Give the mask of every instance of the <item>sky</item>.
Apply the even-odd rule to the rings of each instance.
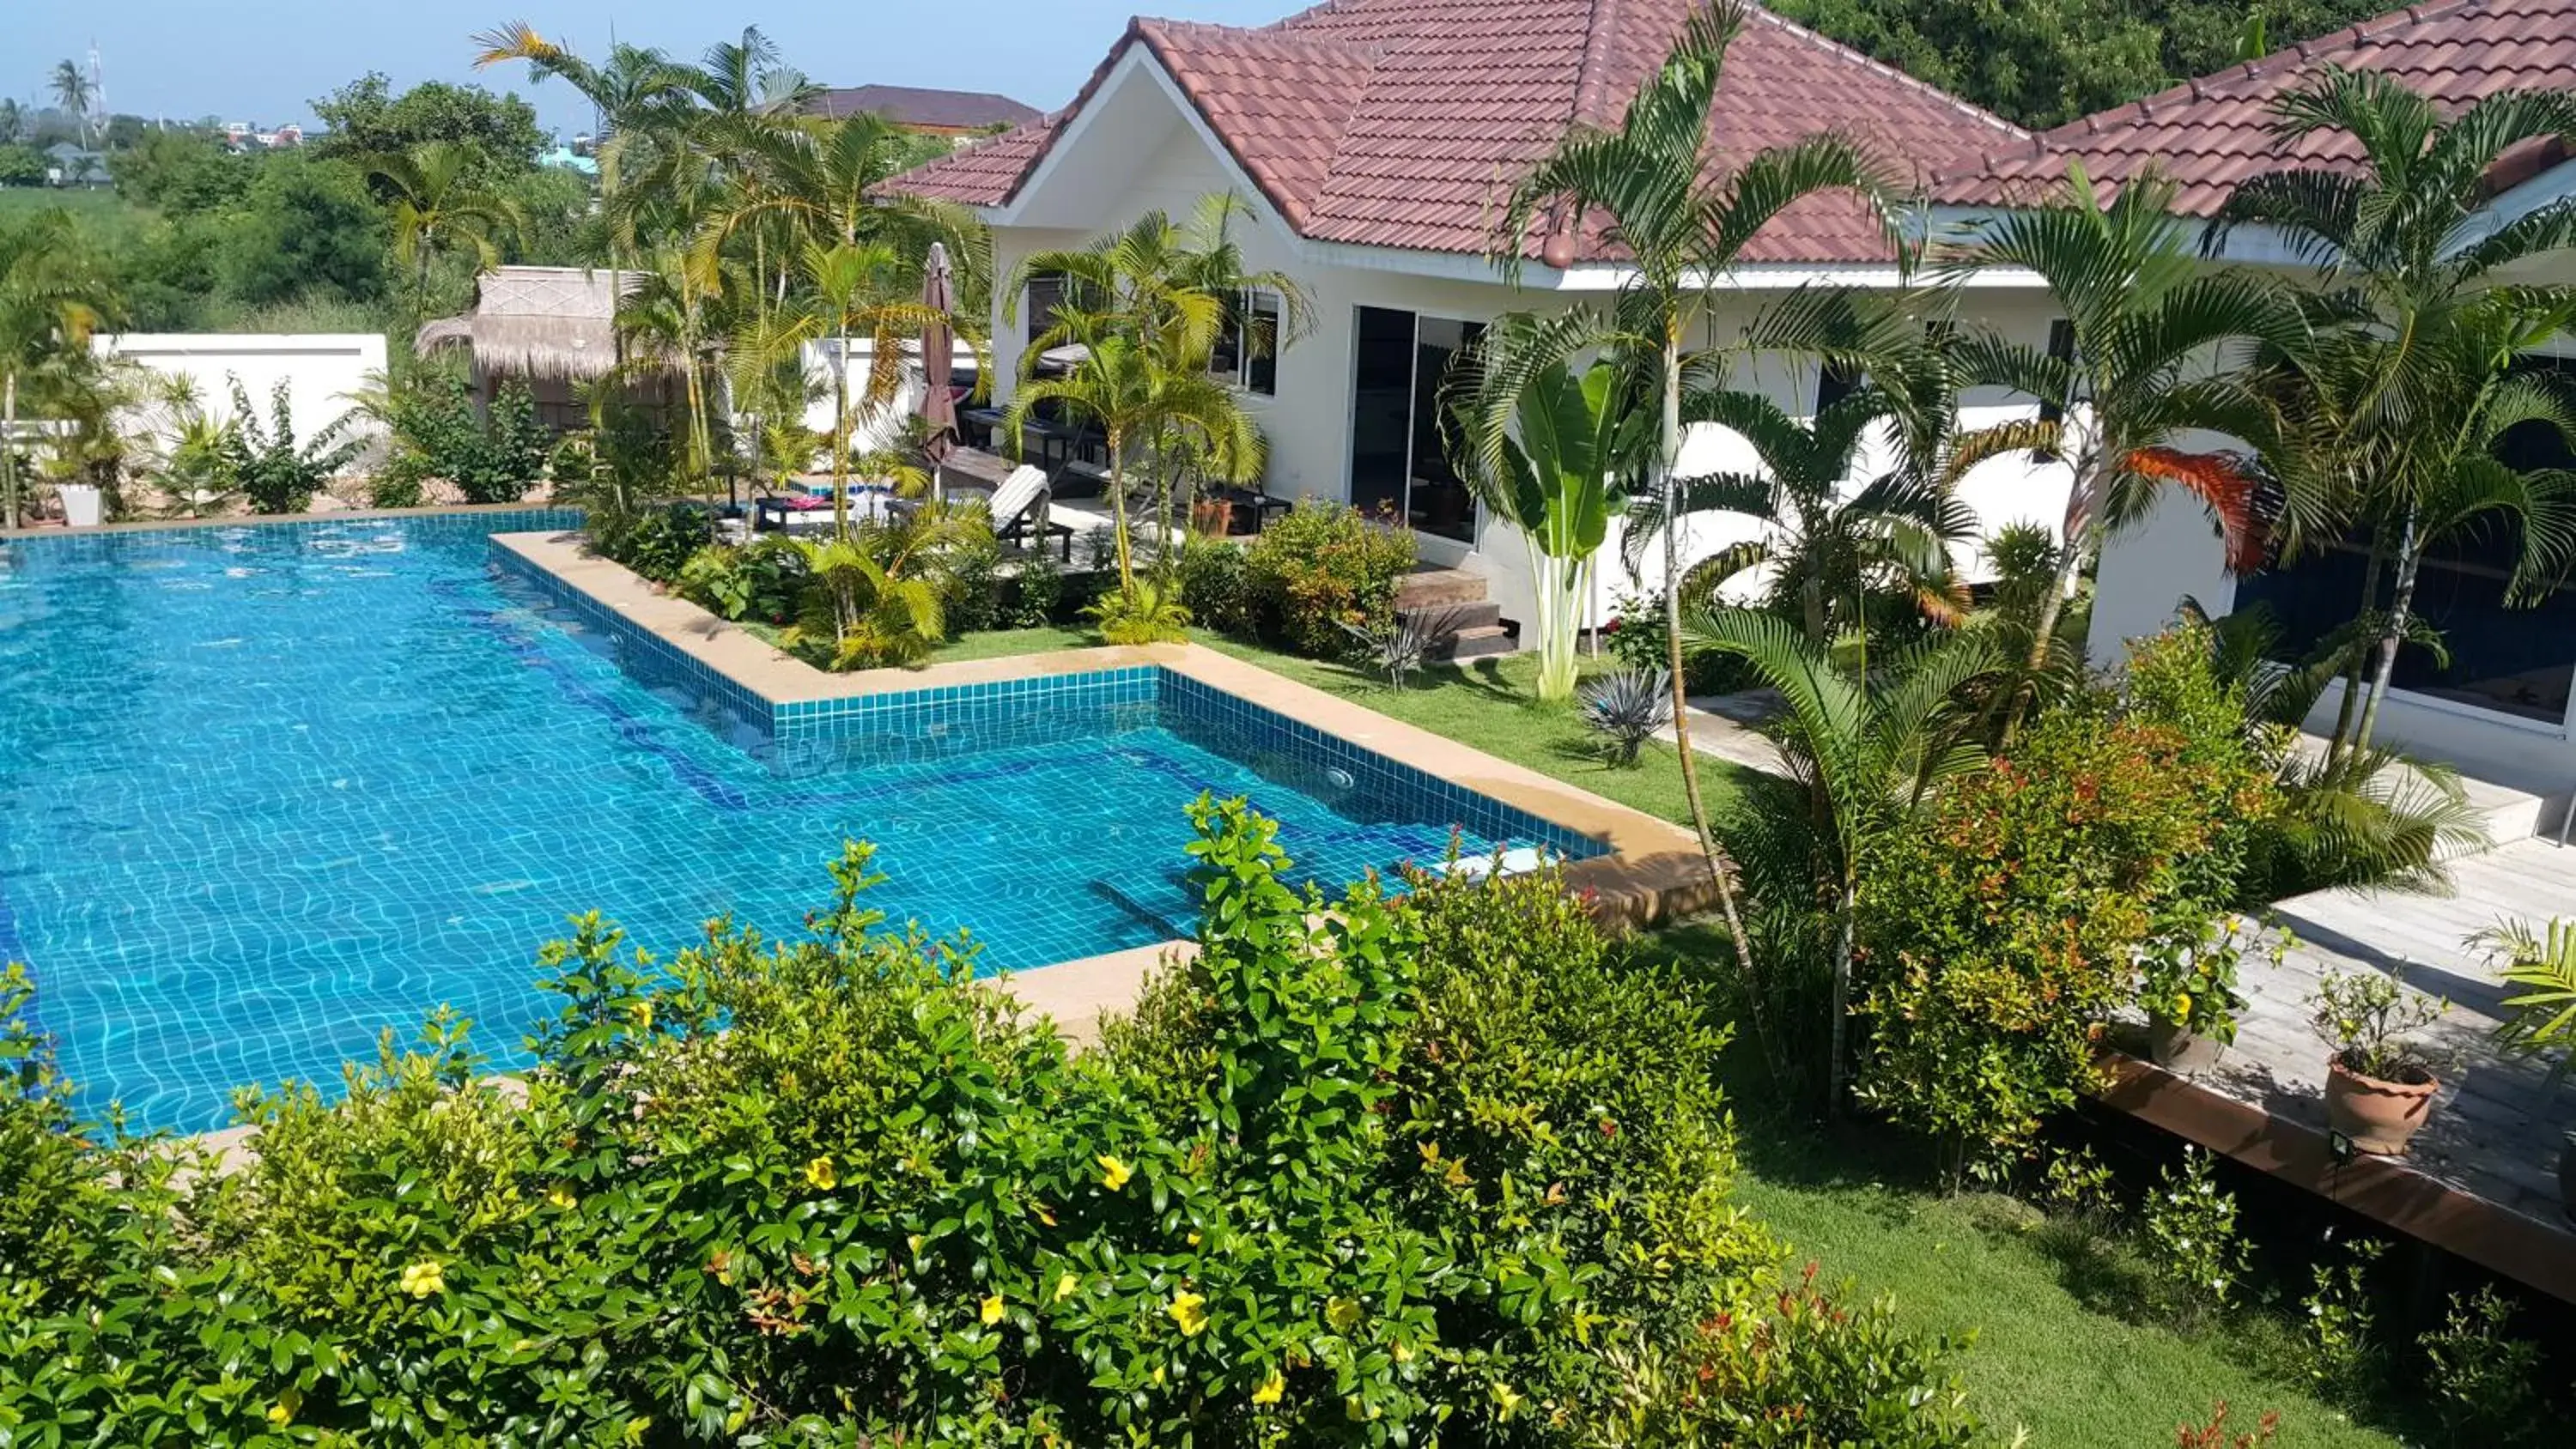
[[[471,34],[520,18],[584,55],[603,52],[612,38],[690,56],[755,24],[781,47],[787,61],[821,84],[901,83],[1001,92],[1048,111],[1070,100],[1139,4],[1167,18],[1259,25],[1303,7],[1298,0],[778,0],[733,5],[693,0],[348,0],[314,6],[264,7],[223,0],[0,0],[0,95],[46,103],[46,79],[59,59],[84,60],[94,40],[100,51],[110,109],[191,120],[210,115],[268,125],[312,122],[309,102],[372,70],[385,72],[399,89],[429,78],[474,83],[527,96],[545,127],[571,134],[588,128],[588,109],[561,83],[530,84],[523,64],[473,71]]]

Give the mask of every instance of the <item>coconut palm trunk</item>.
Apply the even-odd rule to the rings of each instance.
[[[1668,524],[1662,530],[1667,658],[1676,749],[1689,814],[1743,973],[1750,979],[1755,970],[1750,942],[1736,897],[1731,866],[1715,838],[1700,787],[1689,727],[1681,601],[1679,464],[1682,439],[1680,419],[1681,370],[1680,345],[1681,312],[1668,310],[1663,331],[1658,466],[1658,482]]]
[[[2374,675],[2353,739],[2356,748],[2367,748],[2373,736],[2380,707],[2390,687],[2396,660],[2409,623],[2422,554],[2418,509],[2410,501],[2402,525],[2396,553],[2396,579],[2390,610],[2377,648]]]

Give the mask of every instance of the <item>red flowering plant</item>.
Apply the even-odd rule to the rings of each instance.
[[[2009,754],[1951,785],[1930,810],[1876,841],[1863,874],[1855,1005],[1869,1032],[1855,1081],[1860,1098],[1942,1144],[1954,1184],[1965,1172],[1998,1172],[2022,1155],[2044,1119],[2095,1085],[2099,1025],[2133,998],[2136,964],[2146,943],[2193,911],[2206,923],[2228,876],[2208,870],[2209,857],[2237,848],[2250,813],[2266,808],[2267,788],[2247,753],[2214,748],[2180,722],[2096,694],[2041,719]]]

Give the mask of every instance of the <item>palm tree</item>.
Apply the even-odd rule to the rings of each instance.
[[[1811,638],[1796,622],[1768,612],[1727,607],[1693,609],[1683,626],[1697,647],[1740,655],[1783,698],[1787,714],[1768,728],[1798,789],[1794,808],[1804,817],[1779,834],[1805,838],[1815,885],[1833,924],[1828,1073],[1833,1101],[1841,1100],[1857,901],[1868,842],[1926,804],[1943,782],[1984,762],[1963,698],[1977,678],[1994,667],[1997,658],[1981,637],[1941,634],[1858,671],[1845,671],[1825,642]]]
[[[1139,600],[1125,490],[1128,478],[1144,447],[1185,448],[1215,475],[1230,482],[1258,477],[1264,463],[1265,441],[1234,390],[1207,373],[1203,351],[1194,355],[1174,348],[1168,334],[1159,348],[1113,329],[1111,318],[1075,317],[1069,326],[1088,354],[1062,377],[1026,377],[1017,389],[1001,423],[1001,432],[1017,439],[1034,408],[1050,403],[1093,421],[1104,433],[1109,459],[1109,486],[1121,597],[1132,605]]]
[[[96,92],[90,78],[74,60],[66,58],[57,63],[49,77],[50,89],[60,106],[74,115],[83,147],[87,148],[91,141],[90,111]]]
[[[515,198],[476,179],[477,153],[451,141],[427,141],[401,152],[371,156],[366,163],[371,176],[390,189],[396,263],[415,271],[415,310],[425,312],[432,264],[442,254],[461,249],[470,250],[481,269],[499,266],[504,246],[515,242],[525,230],[525,217]]]
[[[2056,620],[2075,582],[2110,532],[2142,519],[2163,487],[2181,487],[2210,508],[2226,540],[2231,567],[2246,569],[2260,561],[2262,545],[2254,512],[2255,469],[2247,451],[2192,447],[2196,431],[2221,433],[2257,451],[2274,451],[2280,423],[2261,391],[2238,369],[2209,370],[2211,359],[2243,344],[2295,351],[2307,335],[2298,310],[2280,288],[2246,273],[2207,271],[2187,250],[2185,224],[2170,213],[2174,187],[2154,174],[2130,180],[2106,206],[2078,162],[2054,203],[1980,220],[1937,251],[1944,280],[1955,285],[1979,270],[2018,267],[2043,279],[2070,326],[2072,350],[2051,352],[1982,328],[1954,341],[1955,354],[1968,381],[2008,385],[2051,406],[2056,418],[2010,424],[2015,446],[2034,440],[2073,470],[2057,573],[2031,634],[2030,675],[2044,673],[2057,640]],[[2002,722],[2008,734],[2027,701],[2015,701]]]
[[[689,478],[702,486],[714,475],[716,387],[729,329],[724,311],[725,276],[721,263],[666,246],[649,256],[637,274],[637,284],[614,320],[621,336],[620,361],[603,383],[613,388],[666,369],[676,369],[682,377],[688,428],[684,465]]]
[[[1750,241],[1788,206],[1819,193],[1844,190],[1885,205],[1894,189],[1891,179],[1856,142],[1827,134],[1764,150],[1731,167],[1712,164],[1705,154],[1711,109],[1729,45],[1744,21],[1734,0],[1692,10],[1668,57],[1631,100],[1616,131],[1579,124],[1517,182],[1501,211],[1490,249],[1507,279],[1516,279],[1534,229],[1551,218],[1556,231],[1541,253],[1571,260],[1571,243],[1585,225],[1597,225],[1601,241],[1624,250],[1628,263],[1613,322],[1599,339],[1604,346],[1633,355],[1627,365],[1649,372],[1660,394],[1658,448],[1646,480],[1668,517],[1676,516],[1685,340],[1707,305],[1707,285],[1731,270]],[[1700,788],[1689,733],[1680,618],[1678,537],[1666,532],[1663,573],[1678,754],[1691,818],[1748,969],[1749,955],[1733,891]]]
[[[1624,499],[1625,484],[1642,470],[1652,438],[1651,416],[1619,395],[1622,368],[1610,360],[1596,360],[1578,375],[1563,356],[1563,343],[1581,344],[1585,327],[1518,314],[1498,319],[1453,367],[1444,385],[1448,433],[1458,469],[1488,513],[1515,526],[1528,550],[1537,603],[1532,628],[1539,660],[1536,697],[1556,703],[1573,698],[1577,675],[1576,648],[1596,555],[1606,538],[1610,514]],[[1542,348],[1556,355],[1534,367],[1521,354]],[[1478,452],[1472,438],[1499,441],[1491,455]],[[1499,380],[1517,381],[1518,392],[1487,386]],[[1517,438],[1506,431],[1506,423],[1517,423]]]
[[[515,60],[526,61],[535,76],[560,78],[590,101],[594,109],[601,197],[596,254],[618,273],[637,250],[632,208],[626,204],[626,178],[632,168],[649,161],[655,146],[685,123],[691,107],[686,68],[656,49],[614,44],[604,64],[594,65],[520,21],[475,36],[478,68]],[[622,364],[626,329],[615,325],[624,302],[622,287],[611,289],[612,322]]]
[[[1234,224],[1251,213],[1246,202],[1230,191],[1200,197],[1188,221],[1177,223],[1161,210],[1148,211],[1125,229],[1096,237],[1081,247],[1038,251],[1023,258],[1004,281],[1005,321],[1016,321],[1017,300],[1033,276],[1060,276],[1069,302],[1055,325],[1032,340],[1023,366],[1054,347],[1085,341],[1083,333],[1108,328],[1161,358],[1167,371],[1205,373],[1217,343],[1229,328],[1245,328],[1244,347],[1274,356],[1311,327],[1312,306],[1301,284],[1283,272],[1250,269],[1234,236]],[[1147,438],[1145,455],[1152,459],[1158,537],[1172,537],[1176,517],[1186,517],[1186,487],[1196,460],[1183,432]],[[1245,298],[1265,293],[1279,302],[1278,324],[1267,336],[1249,326]],[[1230,482],[1250,475],[1226,474]]]
[[[86,356],[91,333],[120,309],[111,283],[97,264],[68,213],[52,208],[14,225],[0,219],[0,527],[17,528],[23,520],[16,435],[21,386],[38,369],[61,355]]]
[[[929,654],[945,637],[941,570],[945,554],[976,537],[980,523],[934,505],[891,524],[868,524],[852,536],[801,544],[814,584],[794,631],[798,642],[830,640],[829,663],[835,669],[914,664]]]
[[[853,339],[865,335],[871,342],[871,366],[858,402],[862,420],[874,422],[890,417],[898,399],[904,371],[900,365],[905,341],[918,342],[934,328],[954,328],[957,320],[920,303],[920,264],[884,244],[807,241],[799,261],[798,278],[803,284],[767,326],[756,326],[756,341],[737,345],[737,352],[765,363],[781,360],[800,369],[804,343],[832,339],[835,420],[830,443],[836,537],[849,533],[845,482],[849,473],[852,395],[846,372]]]
[[[1849,630],[1867,628],[1870,599],[1893,597],[1934,624],[1955,626],[1968,608],[1967,587],[1952,565],[1952,550],[1976,542],[1976,514],[1956,496],[1956,462],[1927,477],[1899,465],[1847,492],[1871,433],[1897,411],[1887,393],[1866,386],[1802,422],[1763,396],[1728,389],[1695,395],[1684,402],[1687,420],[1721,425],[1751,442],[1763,470],[1758,474],[1722,474],[1689,480],[1679,492],[1684,513],[1729,512],[1762,522],[1765,535],[1730,546],[1688,570],[1683,592],[1691,600],[1707,600],[1728,583],[1759,570],[1768,578],[1766,609],[1800,623],[1810,644],[1827,647]],[[1632,525],[1630,548],[1641,548],[1663,528],[1661,508],[1643,505]]]
[[[2384,74],[2329,69],[2277,102],[2273,132],[2285,149],[2327,132],[2348,134],[2363,151],[2359,170],[2291,167],[2252,178],[2232,194],[2205,244],[2215,252],[2236,225],[2267,226],[2321,272],[2319,311],[2347,320],[2316,349],[2292,393],[2327,425],[2297,454],[2370,529],[2374,556],[2363,606],[2377,627],[2376,651],[2365,706],[2337,730],[2336,747],[2367,746],[2401,646],[2410,633],[2417,572],[2427,547],[2466,528],[2502,524],[2522,534],[2508,601],[2543,595],[2576,550],[2576,523],[2563,474],[2518,478],[2493,455],[2504,428],[2528,420],[2570,433],[2576,402],[2543,375],[2515,370],[2576,317],[2576,288],[2525,284],[2509,274],[2534,258],[2576,247],[2576,207],[2561,199],[2497,226],[2488,225],[2489,174],[2499,158],[2520,145],[2576,140],[2576,98],[2560,92],[2507,92],[2484,98],[2447,122],[2431,101]],[[2380,563],[2394,566],[2393,594],[2384,612],[2377,606]]]

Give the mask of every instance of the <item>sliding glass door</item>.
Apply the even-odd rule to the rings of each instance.
[[[1374,307],[1360,307],[1355,330],[1350,477],[1350,500],[1362,509],[1400,518],[1416,531],[1465,543],[1474,541],[1475,508],[1471,493],[1449,463],[1439,429],[1439,390],[1452,360],[1482,332],[1481,324]]]

